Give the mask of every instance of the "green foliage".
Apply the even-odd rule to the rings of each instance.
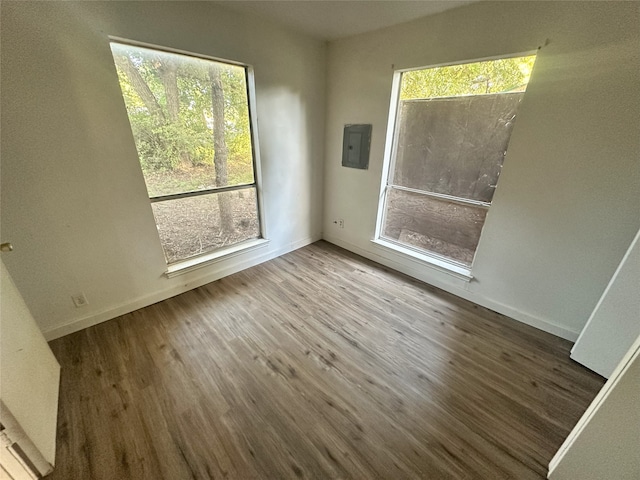
[[[114,55],[126,55],[148,87],[161,110],[161,115],[153,114],[134,87],[132,80],[117,62],[119,80],[143,172],[147,181],[165,178],[169,190],[180,185],[187,190],[196,188],[203,183],[215,185],[215,179],[202,178],[212,172],[214,154],[211,85],[207,72],[211,61],[179,55],[169,54],[148,49],[112,44]],[[249,183],[253,182],[252,155],[245,73],[242,67],[224,64],[219,64],[223,70],[221,75],[225,100],[225,138],[228,150],[227,168],[229,183]],[[167,87],[163,81],[164,67],[177,60],[177,88],[179,95],[179,109],[177,121],[171,121],[167,97]],[[170,173],[191,172],[180,176],[180,180],[171,180]],[[184,184],[183,177],[190,179]]]
[[[400,96],[401,100],[496,93],[515,91],[524,91],[529,80],[536,56],[532,56],[508,58],[496,60],[415,70],[403,73]]]
[[[234,70],[228,69],[223,72],[222,79],[225,91],[225,138],[229,150],[228,173],[230,183],[253,183],[253,159],[250,128],[246,83],[243,70]]]

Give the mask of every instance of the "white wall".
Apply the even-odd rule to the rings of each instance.
[[[596,397],[551,461],[548,478],[552,480],[572,480],[576,479],[595,480],[637,480],[640,475],[640,338],[638,337],[614,371],[612,375]]]
[[[6,269],[3,260],[0,265],[0,398],[49,465],[53,465],[55,461],[56,429],[60,367]],[[6,427],[7,422],[2,420]]]
[[[640,197],[640,111],[639,8],[635,2],[481,2],[402,25],[329,43],[328,55],[324,233],[325,239],[461,296],[561,336],[575,341],[640,225],[637,202]],[[372,243],[376,217],[393,70],[531,51],[548,41],[540,51],[532,78],[520,109],[497,191],[484,229],[473,268],[474,280],[468,284],[434,268],[413,262]],[[373,133],[369,171],[341,168],[342,128],[349,123],[373,123]],[[344,219],[344,230],[331,223],[338,218]]]
[[[15,2],[2,1],[1,111],[2,237],[17,248],[5,263],[37,322],[48,338],[56,337],[181,292],[316,240],[321,236],[324,118],[325,44],[285,30],[261,20],[202,2]],[[255,70],[259,135],[268,246],[170,280],[163,276],[166,266],[138,161],[108,42],[108,34],[251,64]],[[76,310],[69,295],[84,291],[90,305]]]
[[[571,358],[581,363],[608,379],[616,367],[632,344],[635,338],[640,337],[640,230],[636,235],[614,275],[603,294],[571,352]]]

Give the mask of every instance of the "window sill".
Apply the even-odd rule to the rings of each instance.
[[[172,278],[212,264],[265,246],[269,243],[268,239],[260,238],[241,243],[225,249],[200,256],[181,261],[168,265],[167,270],[165,274],[167,278]]]
[[[437,269],[437,270],[468,282],[473,278],[470,269],[447,261],[438,257],[423,253],[418,252],[414,250],[379,238],[372,240],[373,243],[382,247],[404,255],[408,256],[424,265]]]

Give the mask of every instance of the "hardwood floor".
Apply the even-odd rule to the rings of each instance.
[[[456,479],[545,478],[548,462],[605,381],[569,359],[570,343],[482,308],[326,243],[320,242],[171,299],[51,342],[51,346],[62,366],[57,462],[50,480],[91,479],[321,479]]]

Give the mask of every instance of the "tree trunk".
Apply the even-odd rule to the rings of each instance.
[[[220,187],[226,186],[228,181],[227,174],[227,162],[228,152],[225,137],[225,118],[224,93],[220,73],[220,69],[217,65],[213,64],[209,67],[209,77],[211,85],[211,90],[213,121],[214,163],[216,178],[216,186]],[[233,215],[229,193],[218,194],[218,202],[220,214],[222,231],[227,234],[234,231]]]
[[[144,79],[131,61],[127,55],[114,55],[117,65],[125,74],[131,83],[132,86],[143,102],[149,113],[161,122],[165,122],[165,118],[161,108],[151,90]]]
[[[177,64],[174,62],[169,60],[163,59],[161,65],[158,70],[165,92],[167,103],[167,110],[169,114],[169,118],[170,122],[175,123],[179,121],[179,95],[177,83]]]
[[[168,113],[170,123],[175,124],[179,124],[179,114],[180,110],[179,95],[177,80],[177,74],[178,66],[173,60],[167,59],[162,59],[161,64],[158,70],[165,92]],[[183,150],[179,153],[181,161],[185,167],[191,167],[192,162],[190,157],[189,152]]]

